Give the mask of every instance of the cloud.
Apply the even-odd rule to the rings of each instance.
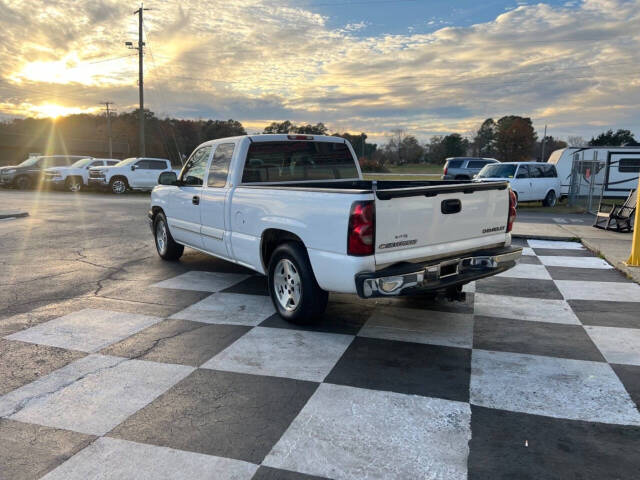
[[[494,20],[465,27],[447,26],[430,33],[367,36],[365,21],[330,29],[329,18],[290,2],[184,0],[154,3],[146,16],[146,82],[148,107],[163,114],[187,117],[235,118],[253,126],[287,118],[299,122],[325,122],[335,129],[374,132],[380,135],[402,126],[424,139],[432,135],[455,131],[465,134],[474,130],[484,118],[513,114],[531,116],[539,127],[548,123],[554,136],[580,133],[588,137],[603,125],[640,130],[640,110],[631,107],[640,101],[640,82],[636,77],[640,39],[640,0],[591,0],[559,6],[522,4],[497,16]],[[69,107],[90,109],[106,97],[118,102],[120,110],[136,106],[136,59],[123,43],[136,40],[137,23],[129,0],[62,0],[54,3],[43,0],[27,0],[17,3],[0,0],[0,27],[5,32],[0,51],[0,114],[38,112],[35,106],[56,101]]]

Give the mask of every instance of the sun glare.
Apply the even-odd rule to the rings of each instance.
[[[38,117],[47,117],[55,119],[59,117],[68,115],[82,113],[86,112],[86,110],[80,108],[74,107],[66,107],[61,105],[55,104],[47,103],[40,105],[33,105],[30,109],[33,114]]]

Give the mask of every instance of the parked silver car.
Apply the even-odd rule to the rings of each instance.
[[[491,158],[469,157],[451,157],[446,159],[445,166],[444,164],[442,179],[445,180],[471,180],[485,165],[493,163],[499,163],[498,160]]]

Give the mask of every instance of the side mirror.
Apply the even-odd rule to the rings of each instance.
[[[131,171],[135,171],[136,169],[136,165],[132,165],[131,167]]]
[[[158,182],[159,185],[168,185],[173,186],[178,185],[178,183],[177,176],[175,172],[164,172],[159,175]]]

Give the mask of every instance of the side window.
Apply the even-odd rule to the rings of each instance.
[[[103,166],[103,162],[101,161],[95,161],[91,163],[90,163],[87,168],[93,167],[96,166]]]
[[[207,185],[210,187],[220,188],[225,186],[227,179],[230,162],[234,151],[235,145],[234,143],[226,143],[224,144],[219,144],[216,149],[210,166]]]
[[[147,160],[141,160],[137,162],[136,163],[136,169],[149,169],[149,161]]]
[[[163,170],[167,169],[167,165],[165,161],[157,160],[149,160],[149,168],[153,170]]]
[[[112,166],[117,164],[118,163],[120,162],[116,160],[112,160],[114,161],[108,161],[105,163],[109,166]]]
[[[634,172],[640,172],[640,158],[631,159],[627,158],[628,159],[620,159],[619,164],[619,172],[627,172],[629,173]]]
[[[212,148],[211,146],[205,146],[195,151],[191,156],[183,168],[180,178],[184,186],[199,186],[203,185],[203,180],[205,176],[208,158]]]
[[[543,165],[529,165],[530,174],[531,178],[543,178],[545,177]]]
[[[480,169],[485,166],[487,162],[479,160],[474,160],[476,161],[469,161],[468,164],[467,168],[472,169]]]
[[[557,178],[557,173],[556,169],[554,165],[544,165],[544,173],[545,178]]]
[[[450,161],[449,162],[448,167],[452,169],[459,168],[462,166],[462,160],[452,160]]]
[[[519,165],[517,173],[516,178],[520,179],[521,178],[530,178],[529,168],[528,165]]]

